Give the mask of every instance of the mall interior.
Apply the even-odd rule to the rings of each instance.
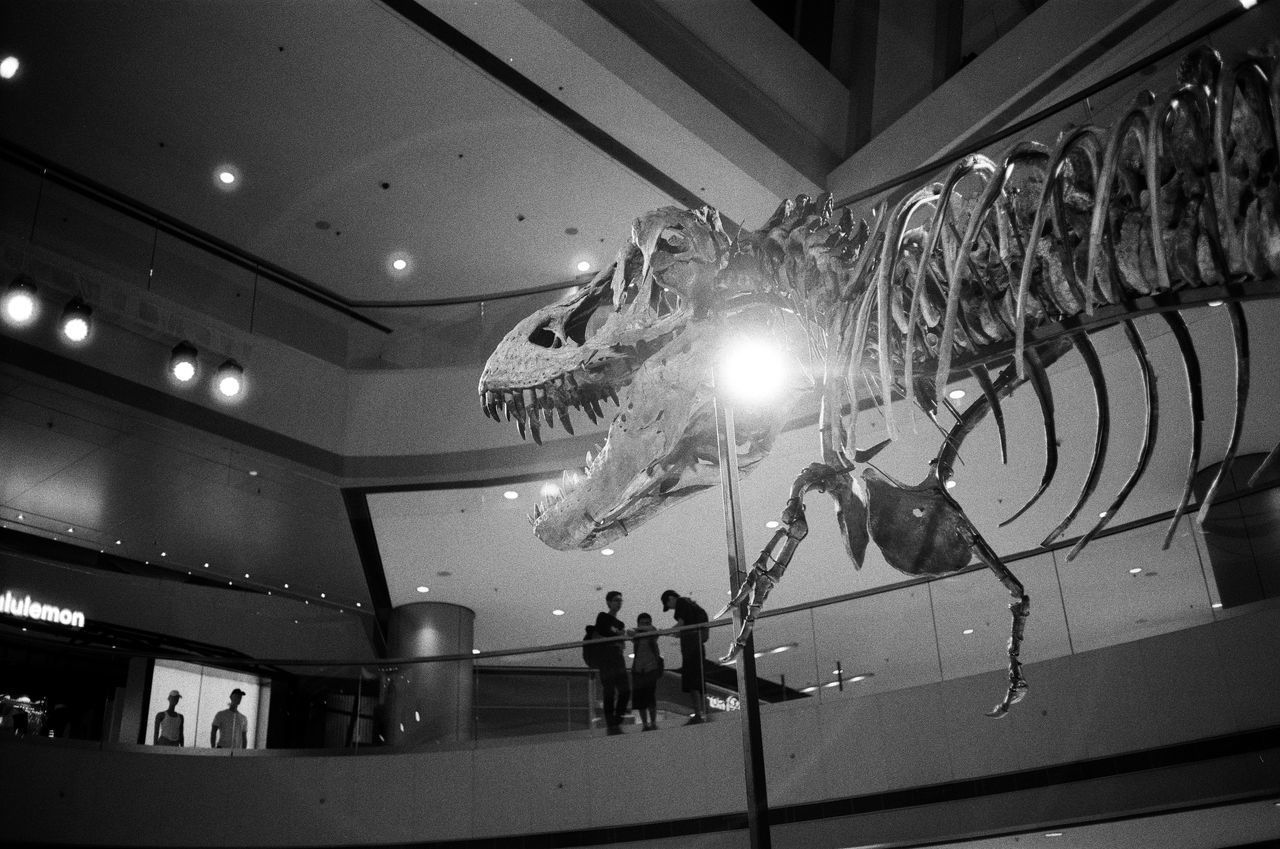
[[[1133,320],[1148,347],[1162,406],[1152,447],[1144,442],[1141,377],[1118,324],[1091,333],[1106,380],[1110,431],[1100,425],[1088,362],[1071,352],[1050,368],[1057,432],[1047,438],[1036,394],[1021,388],[1004,402],[1004,439],[988,420],[966,440],[948,490],[1032,599],[1021,656],[1030,691],[1001,719],[987,716],[1007,685],[1009,593],[981,562],[942,578],[904,575],[874,550],[854,569],[824,494],[809,494],[809,533],[764,608],[745,659],[719,663],[735,633],[730,615],[710,622],[702,697],[683,688],[680,631],[660,597],[671,588],[714,613],[730,600],[735,527],[751,557],[774,535],[796,473],[818,457],[818,398],[804,394],[770,452],[727,497],[714,485],[593,550],[556,551],[535,537],[528,517],[593,461],[627,395],[527,432],[487,418],[476,387],[487,357],[519,320],[607,273],[639,217],[659,207],[715,207],[729,232],[759,229],[784,199],[824,195],[862,221],[972,153],[995,157],[1026,139],[1052,146],[1064,127],[1117,122],[1141,92],[1174,89],[1184,55],[1203,45],[1271,69],[1280,35],[1280,2],[1227,0],[114,0],[8,0],[0,5],[0,612],[0,783],[6,844],[48,847],[820,847],[1153,847],[1183,849],[1280,846],[1280,474],[1264,461],[1280,439],[1276,279],[1219,288],[1181,310],[1198,354],[1203,406],[1183,391],[1178,335],[1152,314]],[[652,734],[631,711],[611,734],[581,637],[617,589],[626,626],[649,613],[664,660]],[[895,437],[873,462],[896,480],[920,481],[949,426],[898,404],[859,415],[859,446]],[[984,396],[976,372],[953,371],[947,391],[958,407]],[[1202,440],[1189,513],[1174,521],[1194,442]],[[1112,522],[1112,500],[1144,453],[1150,464]],[[1058,475],[1027,510],[1048,463],[1053,442]],[[1072,550],[1101,517],[1107,525],[1085,548]],[[1273,191],[1279,122],[1268,150]]]

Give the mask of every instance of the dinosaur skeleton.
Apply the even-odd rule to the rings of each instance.
[[[1035,494],[1005,522],[1019,517],[1046,491],[1058,467],[1053,400],[1046,369],[1073,348],[1084,360],[1097,401],[1098,425],[1088,474],[1073,507],[1043,543],[1057,539],[1073,521],[1098,482],[1109,431],[1106,387],[1089,333],[1120,324],[1139,365],[1146,408],[1146,432],[1132,473],[1099,521],[1078,540],[1071,558],[1116,515],[1148,465],[1159,408],[1151,364],[1133,319],[1159,313],[1179,345],[1192,434],[1186,479],[1164,546],[1188,505],[1200,454],[1203,409],[1197,355],[1180,311],[1226,300],[1236,353],[1236,410],[1226,455],[1201,505],[1201,521],[1236,452],[1248,389],[1248,333],[1240,300],[1280,295],[1280,227],[1277,223],[1280,78],[1272,58],[1256,55],[1228,68],[1215,51],[1204,47],[1185,57],[1176,88],[1162,96],[1142,92],[1111,128],[1068,127],[1052,148],[1020,141],[1000,161],[968,155],[942,178],[875,210],[870,224],[834,212],[830,196],[785,200],[761,230],[729,234],[715,210],[660,209],[640,217],[615,263],[579,290],[521,320],[491,355],[478,385],[485,413],[511,421],[536,441],[558,421],[572,434],[571,406],[597,422],[605,399],[620,405],[603,448],[530,518],[539,539],[561,550],[601,548],[664,507],[718,483],[711,365],[728,329],[747,323],[787,344],[819,395],[821,458],[796,477],[778,526],[728,606],[749,603],[727,661],[740,651],[765,600],[807,533],[804,498],[814,489],[832,496],[844,543],[857,568],[873,539],[890,565],[910,575],[944,575],[966,568],[976,554],[1012,596],[1007,691],[990,715],[1001,716],[1026,693],[1019,655],[1030,599],[945,488],[967,434],[990,415],[1007,458],[1001,399],[1028,381],[1040,402],[1046,439],[1043,476]],[[859,408],[878,405],[885,412],[888,442],[897,435],[892,401],[923,410],[946,435],[922,483],[906,486],[867,464],[885,443],[860,451],[854,441]],[[794,385],[781,405],[738,412],[738,459],[745,474],[764,457],[805,387]],[[962,412],[943,396],[949,379],[971,373],[984,391]],[[1276,461],[1279,445],[1254,476]]]

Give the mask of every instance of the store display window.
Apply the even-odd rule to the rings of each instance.
[[[154,664],[147,712],[145,740],[148,745],[175,746],[202,748],[265,748],[270,697],[270,682],[248,673],[180,661],[156,660]],[[169,699],[176,692],[177,699]]]

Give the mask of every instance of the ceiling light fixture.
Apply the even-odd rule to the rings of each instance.
[[[774,529],[778,527],[780,523],[776,520],[770,520],[765,523],[765,527],[768,529]]]
[[[72,343],[81,343],[87,339],[92,329],[92,310],[81,298],[77,297],[71,300],[64,309],[60,323],[60,329],[64,337]]]
[[[519,492],[512,490],[508,490],[503,493],[505,499],[509,500],[513,500],[519,498]]]
[[[0,78],[7,79],[13,79],[16,75],[20,67],[20,62],[15,56],[9,55],[0,61]]]
[[[586,272],[590,271],[591,267],[590,262],[584,260],[578,262],[576,267],[579,272]]]
[[[962,389],[953,389],[948,393],[948,397],[953,400],[960,400],[966,396],[966,391]]]
[[[561,609],[552,609],[552,615],[557,616],[561,616],[565,615],[565,611]]]
[[[601,550],[602,556],[611,556],[615,553],[613,548],[606,548]]]
[[[169,373],[180,383],[185,384],[190,383],[198,373],[198,353],[196,348],[190,343],[184,340],[178,343],[172,350],[169,365]]]
[[[221,190],[226,191],[231,191],[238,187],[241,181],[241,174],[239,169],[233,165],[227,164],[215,168],[213,173],[215,186]]]
[[[957,484],[954,479],[950,479],[945,482],[945,488],[949,490],[955,488]]]
[[[244,370],[242,366],[232,359],[228,359],[218,368],[215,380],[215,384],[219,394],[228,399],[233,398],[241,394],[244,388]]]
[[[31,322],[36,316],[38,312],[38,303],[36,299],[37,288],[31,280],[23,274],[14,279],[7,289],[3,298],[3,314],[6,321],[16,326],[22,326]]]
[[[412,272],[414,263],[411,255],[404,251],[395,251],[387,256],[384,266],[387,274],[396,278],[401,278],[406,276]]]
[[[429,588],[425,586],[418,586],[415,590],[419,593],[425,593],[429,592]]]
[[[1128,570],[1130,574],[1139,574],[1144,570],[1140,567],[1135,567]]]
[[[964,635],[970,635],[974,633],[974,629],[972,628],[967,628],[962,631],[963,636]]]

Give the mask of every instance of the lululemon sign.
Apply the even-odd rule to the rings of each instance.
[[[6,590],[0,598],[0,613],[22,619],[27,619],[76,628],[83,628],[85,624],[85,614],[81,611],[55,605],[32,598],[29,594],[20,593],[16,594],[10,590]]]

